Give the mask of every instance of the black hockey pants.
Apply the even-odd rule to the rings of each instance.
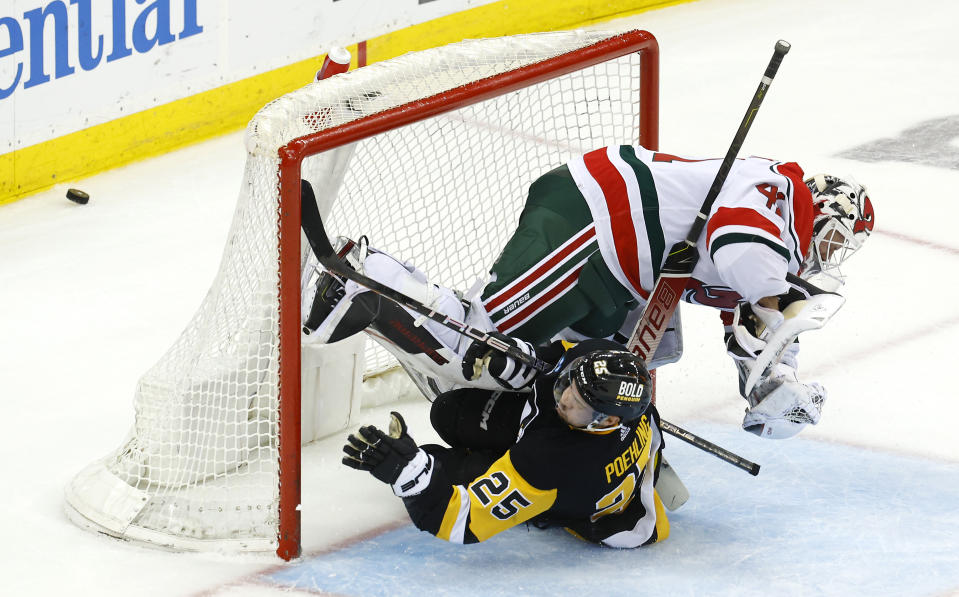
[[[516,442],[523,408],[529,394],[485,390],[474,388],[461,388],[441,394],[433,403],[430,414],[432,426],[449,448],[436,445],[426,445],[422,447],[438,458],[452,481],[458,484],[467,483],[480,476]]]

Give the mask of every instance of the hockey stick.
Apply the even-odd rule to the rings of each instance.
[[[752,462],[733,453],[686,430],[666,421],[661,419],[660,422],[663,431],[709,453],[714,455],[725,461],[746,471],[754,476],[759,475],[760,465]]]
[[[641,316],[635,327],[627,345],[628,349],[647,361],[652,358],[661,341],[668,323],[680,300],[699,257],[696,246],[712,206],[719,194],[768,89],[785,55],[791,49],[788,42],[779,40],[759,86],[752,99],[741,124],[718,170],[714,180],[686,239],[672,246]]]
[[[433,310],[412,298],[362,274],[346,265],[337,255],[326,234],[311,186],[304,181],[301,187],[302,228],[318,260],[327,270],[344,278],[349,279],[390,300],[459,333],[481,342],[542,373],[548,373],[554,370],[553,366],[502,341],[487,333],[457,321]],[[754,475],[758,474],[760,466],[661,419],[662,430],[676,436],[709,453]]]

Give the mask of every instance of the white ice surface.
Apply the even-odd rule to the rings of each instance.
[[[959,416],[954,349],[958,329],[959,251],[953,214],[959,174],[958,127],[959,68],[952,45],[959,6],[947,0],[918,0],[907,5],[889,0],[704,0],[629,18],[658,37],[662,51],[661,149],[675,153],[723,155],[778,37],[793,43],[742,152],[798,161],[806,170],[851,174],[868,186],[878,212],[876,232],[864,252],[849,263],[848,303],[827,328],[803,338],[801,376],[822,381],[831,391],[821,424],[788,443],[760,440],[738,430],[744,404],[736,394],[734,372],[723,352],[715,312],[699,308],[684,309],[687,352],[681,362],[662,370],[659,394],[663,416],[764,464],[756,479],[668,438],[668,455],[693,493],[689,503],[672,517],[672,537],[656,547],[627,553],[595,549],[556,533],[515,529],[485,545],[455,548],[404,526],[405,512],[385,486],[338,465],[340,438],[331,438],[305,450],[303,562],[279,566],[274,557],[177,554],[135,547],[86,532],[68,522],[62,510],[62,488],[79,469],[118,446],[133,419],[131,401],[136,380],[171,344],[203,298],[217,267],[242,175],[244,148],[239,133],[44,192],[0,209],[0,389],[5,400],[0,501],[0,595],[264,595],[293,590],[308,594],[558,594],[592,592],[701,595],[792,594],[945,595],[959,593],[959,446],[954,429]],[[839,157],[927,122],[935,123],[905,145],[896,162]],[[432,441],[424,402],[400,405],[418,441]],[[79,186],[92,194],[91,204],[78,207],[62,197],[66,186]],[[370,413],[369,422],[385,422],[383,409]],[[936,155],[935,165],[911,156]]]

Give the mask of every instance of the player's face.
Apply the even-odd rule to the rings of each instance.
[[[825,235],[819,244],[819,250],[821,257],[824,262],[828,261],[836,250],[842,246],[845,238],[838,230],[833,230]]]
[[[585,427],[591,423],[595,415],[593,408],[586,403],[575,388],[575,384],[572,384],[565,389],[556,404],[556,409],[561,419],[570,425],[576,427]]]

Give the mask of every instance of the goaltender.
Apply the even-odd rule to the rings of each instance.
[[[477,543],[520,523],[530,522],[539,527],[561,526],[585,540],[617,548],[639,547],[665,539],[670,531],[663,505],[654,487],[660,466],[663,443],[657,411],[651,401],[651,378],[643,361],[609,340],[587,340],[565,351],[561,342],[539,349],[544,360],[559,361],[553,371],[528,382],[529,393],[463,388],[441,394],[431,406],[431,424],[450,447],[429,444],[417,447],[399,413],[392,413],[388,434],[368,425],[348,437],[343,464],[368,472],[391,486],[395,495],[401,497],[415,526],[454,543]],[[494,376],[507,375],[513,361],[494,351],[479,366],[485,366]]]

